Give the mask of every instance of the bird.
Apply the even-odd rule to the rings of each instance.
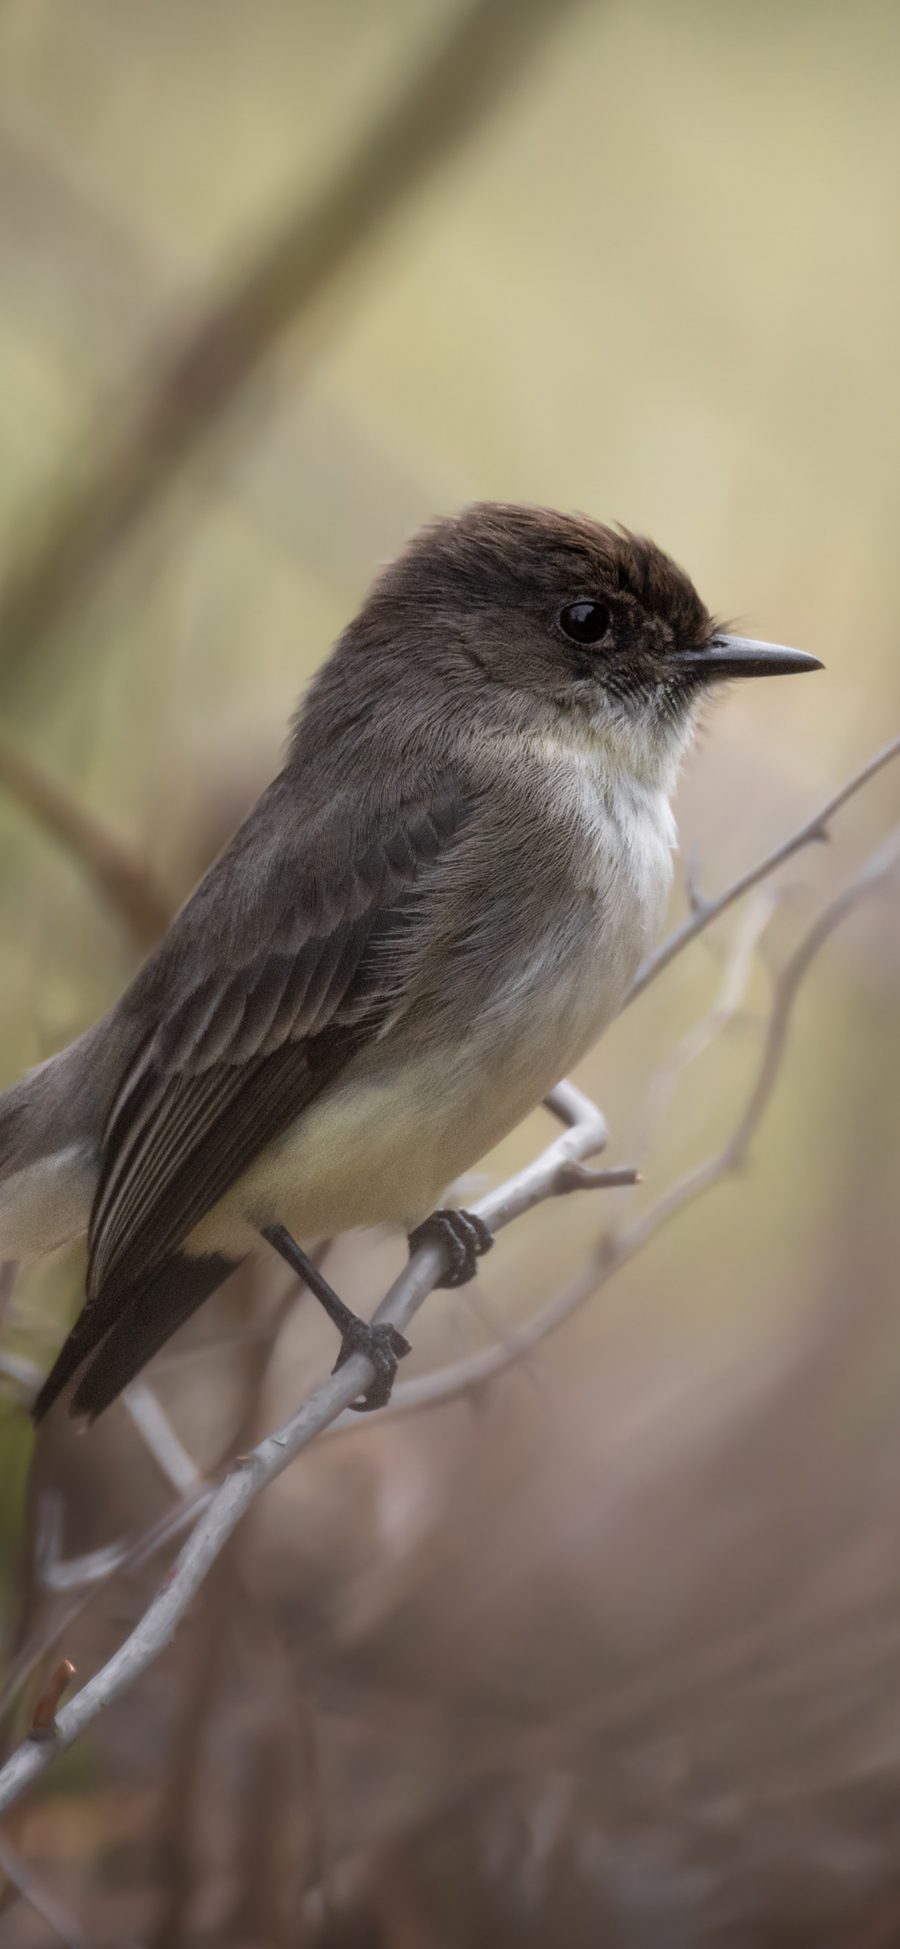
[[[683,569],[649,539],[590,517],[485,501],[427,525],[386,565],[311,683],[293,722],[284,764],[109,1013],[0,1097],[0,1255],[26,1261],[87,1233],[85,1301],[35,1400],[37,1421],[64,1395],[73,1414],[94,1420],[230,1273],[251,1255],[273,1249],[308,1283],[341,1334],[338,1362],[362,1350],[375,1371],[359,1410],[383,1406],[408,1343],[395,1327],[360,1320],[313,1265],[302,1241],[373,1225],[402,1226],[412,1245],[441,1240],[451,1288],[470,1279],[493,1239],[476,1215],[440,1204],[443,1194],[549,1093],[616,1015],[663,919],[676,840],[671,794],[706,698],[723,681],[821,669],[812,654],[738,636],[718,626]]]

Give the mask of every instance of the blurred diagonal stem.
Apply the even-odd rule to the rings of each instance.
[[[702,900],[692,891],[690,915],[641,966],[626,1000],[626,1007],[662,972],[677,955],[734,903],[807,845],[828,838],[828,823],[836,812],[886,766],[900,755],[900,738],[900,733],[864,763],[814,815],[788,838],[727,887],[718,897]]]
[[[445,20],[441,32],[348,151],[312,205],[304,193],[204,317],[177,343],[86,483],[62,493],[38,539],[14,572],[0,600],[0,673],[7,684],[43,637],[60,622],[70,623],[120,549],[158,504],[181,470],[246,391],[280,337],[312,308],[409,200],[495,110],[525,60],[582,0],[472,0]]]
[[[72,1919],[63,1909],[57,1898],[44,1889],[30,1870],[20,1860],[4,1840],[0,1839],[0,1871],[47,1926],[55,1939],[67,1945],[67,1949],[91,1949],[87,1939]]]
[[[99,822],[63,787],[38,768],[0,731],[0,788],[9,792],[45,832],[58,841],[69,855],[77,860],[138,947],[145,949],[153,945],[171,920],[174,907],[141,857]]]

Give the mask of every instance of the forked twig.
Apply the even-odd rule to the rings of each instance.
[[[900,733],[864,763],[816,813],[787,839],[729,885],[720,895],[708,900],[691,901],[692,913],[645,961],[638,973],[626,1000],[626,1007],[656,978],[685,947],[749,890],[771,875],[781,865],[806,846],[826,837],[829,823],[833,816],[879,772],[900,755],[900,738]]]

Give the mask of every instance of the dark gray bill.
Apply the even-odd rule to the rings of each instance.
[[[705,649],[679,652],[678,663],[693,665],[712,679],[724,679],[799,673],[824,667],[819,659],[808,653],[780,645],[727,634],[716,634]]]

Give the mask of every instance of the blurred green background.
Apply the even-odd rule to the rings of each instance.
[[[293,702],[382,563],[417,523],[479,497],[577,508],[648,533],[687,566],[709,607],[753,633],[814,650],[828,668],[815,682],[738,689],[715,706],[679,793],[680,835],[707,891],[716,890],[812,811],[900,721],[898,404],[900,400],[900,11],[892,4],[589,3],[560,9],[516,74],[495,76],[474,126],[278,342],[237,403],[140,524],[106,551],[95,583],[7,659],[0,627],[0,704],[6,740],[130,848],[177,901],[277,764]],[[289,213],[313,207],[350,147],[447,29],[451,10],[405,0],[4,0],[0,8],[0,554],[7,583],[117,444],[164,363]],[[880,1337],[825,1408],[819,1434],[843,1453],[894,1439],[900,1347],[885,1327],[885,1301],[896,1295],[900,932],[895,888],[864,906],[814,965],[752,1168],[676,1223],[545,1354],[553,1386],[619,1361],[635,1416],[677,1393],[686,1370],[724,1363],[732,1384],[805,1321],[844,1316],[848,1299]],[[0,1060],[5,1081],[62,1044],[115,998],[136,962],[135,943],[79,864],[24,811],[0,762]],[[616,1162],[642,1150],[651,1080],[679,1038],[709,1007],[739,920],[733,914],[624,1015],[578,1077],[604,1103]],[[729,1131],[749,1083],[771,978],[760,955],[737,1030],[686,1073],[651,1146],[635,1209]],[[526,1315],[583,1260],[615,1206],[580,1197],[547,1207],[511,1232],[483,1274],[487,1297],[507,1320]],[[804,923],[898,815],[900,766],[846,809],[826,846],[802,853],[785,869],[766,941],[771,965],[781,964]],[[7,1343],[42,1366],[78,1292],[69,1260],[21,1283]],[[27,1425],[11,1406],[5,1416],[8,1631],[14,1631]],[[452,1296],[437,1295],[417,1325],[414,1361],[423,1368],[486,1333]],[[338,1260],[361,1299],[381,1290],[399,1249],[365,1241]],[[483,1166],[492,1177],[534,1153],[547,1128],[537,1116]],[[78,1898],[106,1883],[94,1837],[66,1869]],[[183,1440],[211,1420],[183,1386],[175,1404]],[[397,1945],[482,1940],[445,1922],[444,1934],[383,1934]],[[279,1370],[268,1416],[296,1398],[297,1366]],[[540,1540],[532,1537],[529,1575],[541,1589]],[[380,1455],[377,1428],[352,1445]],[[328,1345],[311,1327],[318,1373]],[[686,908],[677,874],[671,920]]]

